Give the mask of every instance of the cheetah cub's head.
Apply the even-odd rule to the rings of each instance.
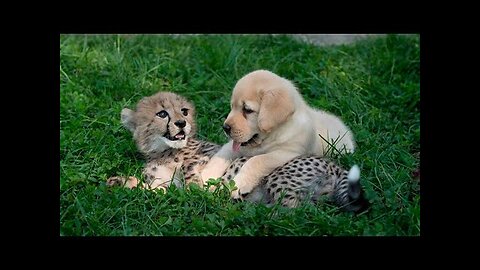
[[[172,92],[160,92],[152,96],[145,97],[139,101],[135,111],[125,108],[121,111],[121,121],[124,127],[131,131],[139,149],[143,153],[147,155],[153,155],[164,151],[170,148],[182,148],[186,146],[188,138],[193,136],[196,130],[194,119],[195,107],[184,98]]]

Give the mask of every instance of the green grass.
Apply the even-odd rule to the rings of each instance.
[[[361,41],[353,45],[318,47],[302,43],[285,36],[250,36],[228,35],[189,36],[75,35],[61,35],[60,43],[60,235],[79,236],[167,235],[172,236],[355,236],[360,235],[401,236],[420,235],[420,204],[419,183],[411,177],[412,171],[419,167],[420,137],[420,52],[418,36],[395,36]],[[132,190],[106,187],[104,183],[108,177],[116,175],[140,175],[144,162],[137,152],[130,133],[121,126],[119,119],[122,107],[133,107],[140,98],[162,90],[170,90],[187,97],[197,106],[198,138],[219,143],[228,141],[220,128],[229,110],[230,93],[237,80],[246,73],[260,68],[267,69],[294,81],[309,104],[341,116],[355,133],[357,144],[356,152],[350,155],[337,157],[336,161],[345,168],[359,164],[366,195],[372,205],[368,212],[358,215],[340,212],[332,205],[304,205],[298,209],[270,208],[245,202],[232,203],[225,192],[208,193],[200,189],[187,190],[172,188],[166,194],[143,190]]]

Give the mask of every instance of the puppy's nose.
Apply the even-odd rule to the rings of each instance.
[[[177,126],[177,127],[182,128],[186,126],[186,121],[184,120],[179,120],[173,123]]]
[[[230,134],[231,128],[228,124],[224,124],[223,127],[224,131],[228,134]]]

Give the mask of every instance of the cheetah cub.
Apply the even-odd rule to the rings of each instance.
[[[243,195],[243,199],[251,202],[262,203],[270,205],[276,202],[280,202],[282,206],[293,208],[298,206],[303,201],[310,201],[316,203],[320,202],[323,195],[325,195],[327,200],[332,202],[341,209],[345,211],[358,212],[365,210],[368,206],[368,202],[364,197],[363,191],[360,184],[360,170],[356,164],[348,171],[341,168],[334,163],[323,157],[309,156],[303,156],[296,158],[277,168],[270,174],[262,179],[261,183],[248,194]],[[225,181],[233,179],[240,169],[246,162],[249,158],[243,157],[235,160],[227,170],[222,178]]]
[[[140,152],[145,156],[147,162],[143,172],[144,180],[143,188],[154,189],[164,189],[172,183],[179,187],[193,183],[204,185],[200,178],[200,171],[220,147],[212,143],[200,141],[194,138],[196,130],[196,125],[194,120],[195,112],[194,106],[184,98],[172,92],[158,92],[157,94],[141,99],[138,103],[135,111],[125,108],[121,111],[121,121],[124,127],[131,131],[134,139]],[[107,179],[107,185],[122,185],[131,188],[139,186],[139,180],[135,177],[120,177],[116,176]]]

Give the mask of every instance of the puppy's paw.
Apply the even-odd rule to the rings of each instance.
[[[237,189],[231,192],[231,198],[235,200],[235,201],[237,200],[241,200],[241,196],[238,187]]]
[[[231,198],[235,201],[242,201],[249,193],[250,195],[250,191],[246,192],[245,192],[242,190],[237,189],[237,190],[232,191],[231,196]]]
[[[243,200],[243,198],[249,194],[253,189],[253,187],[247,184],[242,184],[242,182],[236,182],[237,189],[233,190],[231,193],[231,198],[235,200]]]

